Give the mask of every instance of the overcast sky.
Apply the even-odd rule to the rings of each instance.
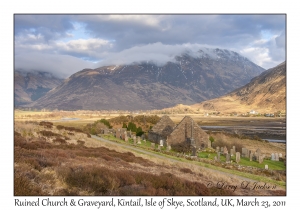
[[[176,55],[187,49],[194,51],[202,47],[227,49],[232,50],[246,57],[258,65],[266,69],[276,66],[285,60],[285,54],[286,15],[280,15],[176,15],[22,15],[14,14],[15,69],[48,71],[65,78],[76,72],[85,68],[95,68],[105,65],[122,64],[144,60],[153,60],[161,63],[170,60]]]

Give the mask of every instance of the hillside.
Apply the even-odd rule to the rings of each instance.
[[[50,73],[34,71],[30,72],[26,72],[18,70],[15,70],[14,75],[14,96],[15,106],[27,104],[32,102],[38,99],[43,96],[50,90],[54,88],[63,82],[63,80],[55,77],[51,74]]]
[[[194,110],[206,112],[217,111],[230,113],[231,112],[250,112],[250,110],[254,110],[261,113],[274,112],[278,111],[285,112],[286,108],[286,61],[277,66],[266,71],[251,80],[251,82],[244,86],[235,90],[228,94],[219,98],[214,99],[190,106]]]
[[[110,66],[105,66],[95,69],[85,69],[72,75],[59,86],[46,94],[46,95],[30,105],[30,107],[41,108],[71,110],[77,110],[81,109],[90,110],[118,110],[135,110],[160,109],[180,104],[184,104],[189,105],[221,96],[248,83],[254,77],[260,74],[264,70],[244,57],[232,51],[216,49],[203,49],[198,51],[196,55],[188,52],[175,57],[175,61],[165,63],[164,65],[157,65],[153,62],[149,61],[134,63],[130,65]]]

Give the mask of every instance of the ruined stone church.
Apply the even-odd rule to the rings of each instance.
[[[199,149],[203,149],[208,147],[209,143],[209,138],[207,134],[203,131],[191,117],[185,116],[177,126],[168,116],[163,116],[159,122],[149,131],[148,135],[148,139],[153,142],[159,144],[160,140],[163,140],[165,146],[170,145],[171,147],[175,145],[183,144],[190,145]]]

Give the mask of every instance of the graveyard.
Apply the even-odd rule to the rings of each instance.
[[[254,151],[249,150],[246,148],[242,148],[241,151],[236,151],[235,147],[228,149],[226,147],[217,147],[215,148],[211,147],[201,150],[191,149],[185,152],[179,152],[164,144],[162,140],[157,144],[141,137],[137,137],[133,134],[129,137],[118,138],[112,134],[107,134],[98,136],[122,144],[130,145],[133,147],[142,149],[149,152],[149,151],[162,156],[163,157],[173,158],[177,160],[190,162],[209,168],[213,168],[217,170],[224,171],[250,178],[258,180],[264,180],[281,186],[285,186],[286,178],[286,166],[285,157],[280,153],[272,153],[270,156],[263,153],[259,147]]]

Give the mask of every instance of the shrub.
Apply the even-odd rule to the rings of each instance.
[[[40,187],[36,185],[32,184],[32,183],[29,178],[28,178],[22,174],[15,172],[14,173],[14,196],[38,196],[45,195],[42,191]]]
[[[54,143],[63,144],[67,144],[66,140],[59,138],[57,138],[53,140]]]
[[[180,171],[184,173],[188,173],[192,174],[193,172],[188,168],[181,168]]]
[[[86,143],[84,141],[78,140],[77,139],[77,144],[79,145],[83,145],[82,146]]]

